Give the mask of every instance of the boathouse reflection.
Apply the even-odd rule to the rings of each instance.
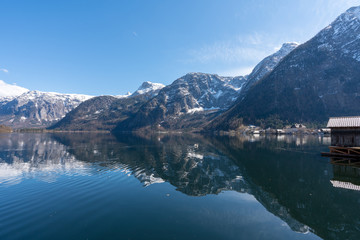
[[[330,181],[334,187],[353,190],[360,191],[360,168],[355,168],[351,166],[341,165],[337,165],[335,162],[333,165],[333,179],[331,180]]]

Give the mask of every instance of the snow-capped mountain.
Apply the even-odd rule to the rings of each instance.
[[[343,14],[338,17],[335,21],[318,34],[317,39],[319,45],[318,48],[321,49],[325,49],[328,51],[335,51],[340,50],[340,55],[352,58],[359,62],[360,62],[360,51],[359,47],[360,41],[360,34],[359,36],[360,28],[360,6],[357,7],[353,7],[348,10]]]
[[[41,127],[48,126],[66,115],[70,111],[76,107],[82,102],[91,98],[92,96],[76,94],[65,94],[49,92],[32,91],[28,91],[20,95],[9,98],[4,98],[0,99],[0,124],[2,124],[16,128],[23,127]]]
[[[157,95],[164,85],[156,83],[144,82],[135,93],[126,95],[120,97],[106,96],[101,96],[95,97],[84,102],[76,108],[68,113],[64,118],[50,127],[51,129],[64,130],[111,130],[116,126],[117,122],[122,121],[133,115],[146,101]]]
[[[154,95],[156,95],[159,91],[160,90],[165,87],[165,85],[158,83],[154,83],[147,81],[143,83],[142,84],[131,96],[134,96],[149,93],[151,92]]]
[[[251,87],[257,82],[270,72],[278,65],[280,61],[299,45],[300,44],[293,42],[289,42],[291,43],[284,43],[280,49],[278,51],[262,60],[259,64],[257,64],[253,70],[248,76],[247,78],[248,80],[244,86],[241,92],[241,96],[243,97],[250,88]]]
[[[176,80],[170,85],[163,89],[158,95],[157,100],[163,100],[163,104],[167,106],[168,111],[172,114],[179,115],[205,110],[214,109],[225,109],[237,98],[242,86],[246,81],[244,77],[238,77],[234,78],[230,77],[222,77],[215,74],[195,73],[190,73]]]
[[[144,127],[150,125],[157,125],[162,124],[162,127],[169,128],[173,122],[180,121],[179,117],[183,118],[187,115],[191,115],[197,112],[203,112],[208,110],[215,111],[227,109],[237,98],[242,87],[246,80],[244,77],[222,77],[215,74],[195,73],[190,73],[176,80],[171,84],[161,89],[157,96],[151,99],[140,108],[139,112],[129,119],[119,124],[117,130],[126,130]]]
[[[344,116],[359,115],[360,103],[360,25],[360,6],[351,8],[341,15],[332,23],[307,42],[295,48],[275,67],[273,71],[263,77],[259,82],[249,89],[246,93],[231,109],[211,123],[209,129],[226,130],[239,128],[239,118],[244,119],[246,123],[253,123],[262,118],[263,123],[276,121],[289,122],[325,122],[331,116]]]
[[[190,73],[176,80],[170,85],[163,88],[155,98],[146,103],[132,119],[119,124],[116,130],[121,131],[128,129],[134,129],[141,128],[145,126],[157,126],[157,128],[178,128],[191,127],[189,128],[199,127],[204,122],[211,120],[215,115],[229,108],[237,99],[242,98],[251,87],[275,68],[279,63],[285,57],[299,45],[296,43],[284,43],[278,51],[262,60],[254,69],[251,74],[247,76],[229,77],[222,77],[214,74],[196,73]],[[201,116],[188,116],[195,113],[206,113]],[[207,110],[211,110],[213,114],[209,115]],[[218,113],[213,112],[218,110]],[[189,123],[183,124],[185,122]]]
[[[15,85],[8,84],[1,80],[0,81],[0,101],[6,99],[10,99],[10,98],[18,96],[24,93],[29,91],[28,89]]]
[[[323,121],[329,116],[357,114],[360,107],[360,100],[359,96],[360,86],[359,78],[360,74],[360,7],[355,7],[348,10],[309,41],[299,46],[295,43],[285,43],[279,51],[267,57],[257,65],[249,76],[243,77],[222,77],[214,74],[196,73],[190,73],[176,80],[168,86],[149,82],[144,82],[135,93],[116,97],[103,96],[89,100],[76,110],[72,112],[56,126],[66,129],[79,130],[110,130],[117,124],[116,131],[127,131],[148,127],[159,130],[167,129],[200,128],[226,110],[226,113],[212,122],[208,129],[236,129],[241,123],[240,119],[250,122],[259,119],[265,120],[275,115],[284,121],[296,122],[303,121]],[[58,96],[49,96],[53,101],[41,96],[32,97],[31,92],[13,98],[0,101],[0,124],[9,124],[16,127],[49,125],[59,119],[89,97],[73,99],[69,96],[62,98]]]

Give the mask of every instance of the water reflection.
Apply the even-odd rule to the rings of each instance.
[[[203,196],[228,190],[250,194],[270,212],[282,219],[294,231],[304,233],[311,231],[326,239],[357,239],[359,235],[360,212],[357,207],[360,202],[360,195],[355,191],[339,188],[338,182],[349,182],[356,185],[354,181],[344,180],[344,170],[332,166],[324,159],[318,153],[327,148],[328,138],[309,136],[298,137],[292,136],[270,136],[266,137],[256,136],[231,136],[214,137],[195,135],[129,135],[113,136],[109,134],[23,134],[11,134],[0,137],[0,147],[7,150],[0,152],[0,178],[2,182],[14,179],[28,178],[33,172],[73,171],[99,173],[103,171],[121,171],[134,176],[146,187],[152,184],[167,182],[176,187],[177,190],[189,196]],[[5,174],[11,173],[8,168],[17,173],[10,177]],[[97,165],[96,172],[88,167]]]
[[[333,164],[333,178],[331,182],[334,187],[353,190],[360,191],[360,168],[353,167],[353,166]]]
[[[357,239],[359,236],[359,227],[360,219],[357,207],[359,205],[360,195],[355,192],[337,188],[334,188],[330,181],[333,173],[333,166],[329,164],[327,159],[322,159],[318,153],[327,148],[322,139],[307,137],[306,144],[297,146],[299,141],[282,143],[278,141],[274,142],[264,140],[255,144],[244,143],[243,149],[236,148],[229,143],[225,143],[226,139],[220,142],[225,144],[220,147],[228,156],[236,161],[246,169],[246,178],[249,183],[253,184],[254,188],[259,187],[264,191],[270,194],[271,198],[276,200],[279,204],[285,208],[291,217],[308,226],[319,236],[325,239]],[[234,141],[229,138],[229,142]]]
[[[144,186],[165,181],[169,182],[180,191],[188,195],[195,196],[201,196],[209,194],[217,194],[224,190],[231,190],[236,189],[245,193],[246,186],[238,166],[216,149],[214,145],[207,141],[203,137],[196,135],[187,136],[175,135],[151,136],[148,138],[143,138],[139,136],[117,136],[116,139],[110,135],[104,137],[91,137],[92,141],[82,142],[82,138],[77,139],[69,135],[63,134],[59,134],[54,136],[58,141],[69,146],[69,152],[77,157],[77,159],[88,162],[101,162],[101,165],[111,168],[122,166],[121,167],[129,171],[142,182]]]
[[[51,136],[43,134],[0,134],[0,184],[5,184],[10,185],[20,183],[25,178],[36,178],[40,180],[50,182],[55,181],[57,174],[62,174],[74,170],[79,173],[84,171],[86,168],[86,163],[77,160],[73,155],[69,153],[64,145],[55,140]]]

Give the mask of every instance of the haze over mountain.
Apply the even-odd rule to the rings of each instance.
[[[271,73],[265,76],[247,91],[244,97],[238,99],[235,105],[229,110],[210,124],[206,129],[226,130],[239,128],[243,118],[245,123],[261,123],[261,119],[265,120],[274,118],[284,122],[324,122],[331,116],[359,115],[360,103],[359,91],[360,85],[360,7],[353,7],[341,15],[327,27],[318,33],[314,38],[299,46],[287,55],[274,69]]]

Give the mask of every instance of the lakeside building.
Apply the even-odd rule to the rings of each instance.
[[[331,117],[328,122],[327,127],[327,128],[331,129],[331,145],[333,146],[348,147],[359,147],[360,145],[360,116],[353,116],[349,117]]]

